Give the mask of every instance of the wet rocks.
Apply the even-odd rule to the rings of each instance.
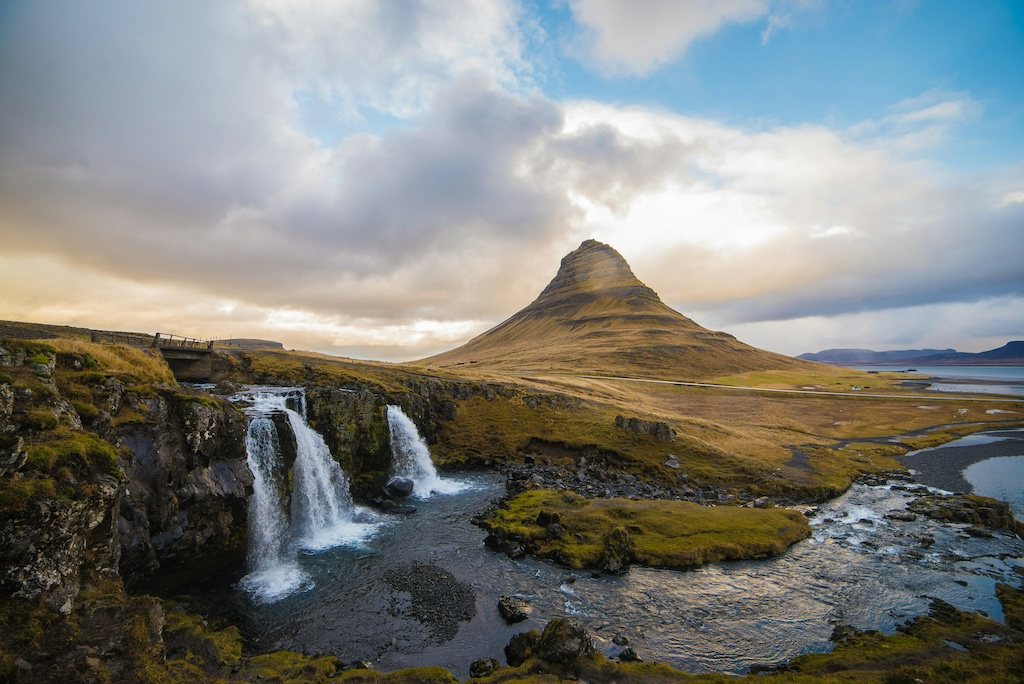
[[[489,658],[481,658],[472,662],[470,666],[470,674],[471,678],[477,678],[486,677],[500,667],[500,663],[496,659],[488,657]]]
[[[520,598],[512,596],[500,596],[498,603],[498,608],[500,613],[507,624],[514,624],[528,619],[530,607],[526,601]]]
[[[390,480],[385,486],[384,491],[388,496],[396,498],[404,498],[409,496],[413,493],[414,485],[413,481],[407,478],[397,477]]]
[[[472,620],[476,613],[476,597],[471,587],[455,578],[451,573],[437,566],[414,562],[409,565],[393,569],[385,575],[385,580],[392,591],[409,595],[408,603],[400,603],[396,598],[392,604],[392,610],[395,614],[410,617],[424,624],[438,642],[447,641],[454,637],[461,622]]]
[[[642,658],[630,647],[626,647],[617,655],[619,662],[642,662]]]
[[[944,522],[962,523],[990,530],[1011,532],[1020,535],[1024,535],[1024,525],[1015,519],[1008,504],[994,499],[973,495],[927,495],[919,498],[911,503],[908,508],[911,512]]]
[[[650,421],[633,417],[627,418],[618,414],[615,419],[615,427],[637,435],[654,437],[660,441],[667,442],[671,442],[674,438],[675,432],[668,423],[660,421]]]
[[[555,618],[548,623],[540,637],[535,650],[536,654],[542,659],[549,662],[568,666],[577,665],[581,660],[593,658],[597,652],[589,635],[583,623],[577,619],[561,618]]]
[[[888,520],[904,522],[912,522],[917,519],[917,515],[908,511],[894,511],[884,515],[884,518]]]
[[[521,665],[534,654],[536,648],[541,638],[541,633],[536,630],[532,630],[517,634],[513,636],[509,643],[505,646],[504,651],[508,665],[514,667]]]

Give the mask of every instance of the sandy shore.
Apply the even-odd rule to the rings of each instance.
[[[1009,430],[997,430],[980,434],[1006,438],[1001,441],[986,444],[957,446],[943,446],[905,455],[899,459],[902,463],[916,472],[915,479],[923,484],[958,493],[972,493],[973,489],[963,476],[963,470],[975,463],[990,458],[1004,456],[1016,456],[1024,454],[1024,432]]]

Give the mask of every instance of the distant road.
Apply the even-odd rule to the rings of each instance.
[[[819,396],[833,396],[849,398],[869,398],[902,399],[918,401],[929,401],[989,402],[994,403],[1023,402],[1024,398],[1008,395],[1004,398],[958,396],[916,395],[867,393],[862,391],[849,391],[845,392],[770,388],[678,381],[663,380],[617,376],[579,375],[562,374],[568,377],[573,377],[598,380],[623,381],[728,390],[735,390],[804,395]]]

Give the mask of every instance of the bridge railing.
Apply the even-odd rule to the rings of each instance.
[[[157,332],[155,335],[152,346],[165,349],[211,350],[214,344],[214,340],[210,340],[186,337],[162,333]]]

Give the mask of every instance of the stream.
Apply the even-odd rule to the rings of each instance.
[[[928,611],[930,597],[1003,621],[994,592],[997,581],[1019,586],[1024,568],[1024,541],[1001,532],[990,539],[968,536],[963,525],[941,524],[919,516],[912,520],[887,519],[886,514],[902,511],[916,497],[901,484],[855,485],[845,494],[808,512],[813,534],[778,558],[760,561],[718,563],[683,572],[634,567],[623,576],[596,576],[528,558],[512,560],[483,546],[484,532],[469,521],[504,493],[504,479],[494,473],[439,478],[433,494],[414,497],[415,515],[378,515],[364,534],[351,535],[329,549],[292,544],[286,562],[304,581],[283,592],[254,592],[235,576],[205,590],[202,600],[231,615],[258,651],[286,649],[310,653],[332,653],[344,662],[367,661],[381,671],[437,664],[466,679],[471,661],[491,655],[504,663],[503,648],[515,633],[542,626],[554,616],[574,616],[586,622],[599,649],[612,657],[623,649],[611,640],[622,635],[642,658],[697,673],[745,673],[754,665],[777,666],[799,654],[830,650],[830,634],[839,623],[891,633],[901,623]],[[519,595],[533,607],[530,620],[508,627],[496,609],[500,595]]]

